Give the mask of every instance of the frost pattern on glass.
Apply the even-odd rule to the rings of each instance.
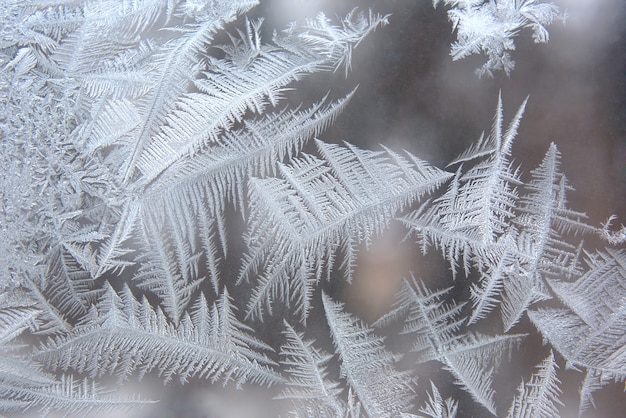
[[[265,38],[262,19],[246,17],[257,2],[241,0],[106,0],[102,1],[9,1],[0,5],[3,24],[0,30],[0,162],[2,166],[0,227],[0,411],[7,414],[102,413],[154,403],[144,397],[111,395],[111,381],[125,384],[150,376],[165,382],[201,382],[250,391],[260,387],[279,415],[299,417],[455,416],[465,403],[473,403],[485,414],[504,415],[494,380],[507,359],[516,356],[529,335],[511,330],[523,319],[531,322],[549,347],[530,378],[511,381],[509,416],[555,416],[561,407],[558,370],[564,366],[583,371],[579,411],[592,407],[594,393],[608,383],[626,379],[626,229],[612,227],[613,217],[599,227],[588,224],[584,213],[568,208],[565,194],[572,189],[560,168],[560,151],[551,143],[542,162],[528,175],[516,164],[512,144],[518,133],[526,101],[504,128],[504,104],[499,99],[491,130],[446,167],[439,168],[408,152],[335,144],[318,139],[355,97],[354,85],[343,92],[318,92],[296,107],[287,98],[309,76],[335,72],[349,74],[356,47],[376,29],[389,23],[387,16],[353,10],[337,23],[322,14]],[[409,274],[392,309],[372,326],[353,315],[336,289],[353,279],[360,254],[394,225],[402,225],[424,252],[441,252],[464,296]],[[531,28],[536,42],[548,41],[546,26],[560,16],[554,5],[535,1],[478,1],[444,1],[458,36],[451,50],[454,59],[484,52],[489,60],[478,72],[512,71],[513,38],[521,28]],[[460,402],[447,394],[448,389],[419,378],[421,368],[433,365],[468,396]],[[607,248],[583,248],[582,236],[603,239]],[[488,334],[480,326],[495,317],[499,327]],[[396,353],[404,340],[411,349]]]

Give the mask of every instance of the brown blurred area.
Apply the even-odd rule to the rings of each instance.
[[[395,224],[395,227],[386,232],[383,236],[377,238],[368,246],[362,245],[353,278],[352,283],[345,285],[343,299],[347,305],[347,309],[368,322],[373,323],[384,314],[388,312],[401,288],[402,280],[418,267],[415,262],[418,247],[410,240],[402,240],[401,229]]]

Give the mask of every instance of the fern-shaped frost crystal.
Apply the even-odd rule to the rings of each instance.
[[[403,418],[415,417],[426,418],[455,418],[458,410],[458,402],[451,398],[443,399],[438,389],[431,380],[431,389],[426,404],[419,409],[420,415],[404,414]]]
[[[332,338],[341,362],[341,373],[355,394],[368,417],[395,416],[409,408],[411,404],[413,395],[412,382],[408,372],[397,372],[394,365],[396,360],[392,354],[385,349],[382,343],[382,339],[372,334],[371,330],[350,314],[344,312],[342,304],[335,302],[323,293],[323,302],[327,320],[331,331]]]
[[[410,282],[406,280],[397,300],[398,307],[380,320],[381,325],[396,318],[404,319],[405,327],[404,332],[412,335],[415,341],[412,350],[418,354],[418,363],[434,360],[444,363],[444,368],[454,376],[457,384],[465,390],[479,403],[495,415],[496,411],[494,399],[495,391],[492,387],[493,376],[503,358],[520,342],[524,335],[503,335],[489,336],[470,333],[460,334],[465,319],[458,319],[462,306],[454,304],[446,304],[445,299],[450,289],[434,292],[428,290],[414,278]]]
[[[545,338],[568,361],[568,366],[585,369],[587,373],[581,395],[581,410],[593,403],[590,393],[612,380],[626,380],[626,335],[624,331],[626,324],[626,254],[623,249],[611,249],[589,256],[587,263],[590,269],[574,282],[549,281],[552,288],[568,309],[544,308],[529,311],[529,317]]]
[[[259,282],[248,305],[248,314],[260,317],[265,306],[270,311],[273,299],[292,300],[297,311],[306,319],[312,285],[333,268],[336,247],[343,249],[344,269],[350,279],[360,243],[369,243],[373,237],[380,235],[397,213],[449,178],[450,174],[427,164],[408,153],[404,156],[391,151],[377,152],[363,150],[349,144],[338,146],[316,141],[321,158],[306,154],[287,165],[280,167],[281,178],[252,179],[249,188],[252,221],[247,235],[250,251],[244,262],[241,278],[248,279],[254,271],[260,273]]]
[[[328,363],[332,359],[332,355],[314,347],[312,341],[304,340],[302,334],[296,332],[289,324],[285,322],[285,334],[287,341],[282,347],[280,353],[282,357],[281,363],[289,377],[286,388],[279,395],[278,399],[290,399],[293,404],[294,410],[297,416],[344,416],[347,407],[340,397],[342,390],[337,382],[330,380],[328,376]]]
[[[547,418],[560,415],[556,405],[564,405],[558,398],[561,392],[560,387],[560,382],[556,375],[558,368],[553,353],[550,351],[550,355],[539,364],[536,368],[536,372],[532,374],[531,378],[527,383],[522,382],[518,388],[518,393],[514,399],[507,416],[511,418],[527,418],[536,417]]]
[[[499,99],[491,133],[488,137],[481,136],[478,142],[462,154],[449,165],[459,165],[456,175],[452,180],[445,194],[424,207],[402,218],[403,223],[417,235],[421,242],[424,252],[430,244],[438,247],[450,263],[454,272],[461,261],[464,272],[468,274],[473,257],[478,257],[477,262],[479,266],[490,265],[502,256],[504,249],[500,241],[509,230],[510,221],[514,216],[514,209],[517,198],[517,188],[521,183],[518,172],[513,166],[510,158],[513,141],[516,135],[526,103],[522,104],[505,132],[502,127],[503,111],[501,100]],[[469,168],[464,167],[474,162]]]
[[[226,382],[233,380],[239,385],[245,382],[268,384],[281,382],[282,378],[271,369],[275,364],[260,352],[271,349],[250,335],[250,329],[235,318],[229,295],[225,292],[212,307],[208,307],[203,297],[195,305],[191,315],[186,314],[177,327],[169,323],[161,311],[153,309],[145,299],[141,302],[136,301],[127,287],[119,295],[110,287],[88,317],[68,335],[52,338],[35,353],[35,358],[50,367],[84,373],[92,377],[99,377],[106,373],[114,373],[123,380],[137,370],[140,376],[154,369],[167,381],[176,376],[183,382],[194,376],[208,378],[214,381],[221,379]]]

